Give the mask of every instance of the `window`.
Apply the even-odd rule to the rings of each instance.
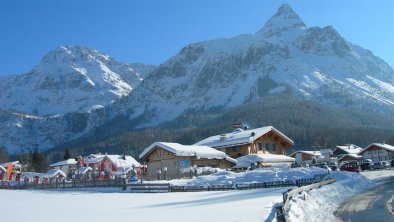
[[[242,149],[238,146],[234,147],[231,149],[235,152],[237,152],[241,150]]]
[[[264,150],[263,146],[265,145],[262,143],[257,144],[259,145],[259,151],[260,151]]]
[[[276,153],[277,152],[277,148],[276,144],[272,144],[272,152]]]

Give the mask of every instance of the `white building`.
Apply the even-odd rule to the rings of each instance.
[[[376,143],[372,143],[374,144],[371,144],[359,153],[359,155],[363,156],[363,158],[364,160],[369,159],[375,162],[390,160],[394,159],[394,146],[392,146],[388,144]]]
[[[74,159],[68,159],[66,160],[51,164],[50,167],[53,169],[59,170],[63,171],[67,175],[72,172],[71,171],[76,169],[76,167],[77,161]]]

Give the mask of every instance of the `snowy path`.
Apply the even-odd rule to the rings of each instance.
[[[161,221],[182,222],[207,221],[224,222],[239,221],[251,222],[271,221],[275,216],[274,205],[282,201],[282,193],[286,189],[280,188],[266,189],[242,191],[203,192],[189,193],[171,193],[151,194],[86,192],[30,191],[0,190],[0,212],[2,221],[31,221],[50,222],[55,221],[59,222],[80,221],[135,221],[154,222]]]
[[[353,197],[348,201],[337,209],[335,213],[339,221],[354,222],[360,221],[364,221],[385,222],[394,221],[394,217],[387,211],[386,205],[388,201],[394,194],[394,182],[389,183],[381,185],[375,188],[363,193],[357,195]]]

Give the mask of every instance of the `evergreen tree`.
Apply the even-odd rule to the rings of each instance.
[[[69,149],[65,149],[63,158],[65,159],[63,160],[67,160],[71,158],[71,153],[70,155]]]
[[[2,163],[9,162],[9,156],[5,148],[6,147],[0,147],[0,163]]]
[[[30,153],[31,165],[31,167],[34,172],[46,172],[48,168],[48,164],[46,162],[44,155],[36,149],[34,151]]]

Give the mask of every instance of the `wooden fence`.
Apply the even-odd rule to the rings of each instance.
[[[23,181],[11,183],[0,183],[0,189],[54,189],[73,188],[96,187],[118,187],[131,192],[148,193],[171,192],[187,192],[210,191],[246,190],[253,189],[287,187],[293,187],[297,186],[299,187],[312,184],[320,181],[328,174],[322,174],[320,175],[316,175],[312,178],[300,179],[297,180],[271,181],[259,183],[242,183],[232,184],[210,185],[172,185],[169,183],[151,183],[147,182],[141,183],[127,183],[125,179],[109,179],[105,180],[89,179],[80,179],[57,181],[50,181],[47,183],[24,183]]]
[[[127,184],[125,189],[129,190],[132,192],[143,192],[147,193],[158,192],[188,192],[211,191],[217,191],[240,190],[256,189],[267,188],[292,187],[301,187],[307,185],[313,184],[321,181],[328,174],[320,174],[313,177],[314,178],[299,179],[295,181],[291,180],[277,181],[271,181],[259,183],[244,183],[221,185],[205,185],[207,186],[199,185],[172,185],[168,183],[143,183],[141,184],[137,183],[131,184]]]
[[[126,186],[126,181],[123,179],[118,179],[96,180],[91,180],[83,179],[79,180],[73,179],[75,180],[64,180],[50,181],[47,183],[33,183],[35,182],[27,183],[20,181],[4,182],[0,182],[0,189],[54,189],[73,188],[96,187],[117,187],[121,188]]]

